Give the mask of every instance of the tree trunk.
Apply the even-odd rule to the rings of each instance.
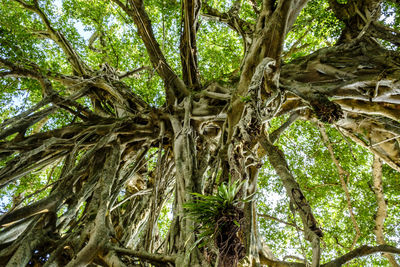
[[[163,106],[150,105],[133,92],[129,85],[123,81],[130,73],[120,74],[105,61],[97,71],[81,58],[63,34],[55,28],[38,2],[17,1],[22,8],[37,15],[46,31],[37,31],[36,36],[50,38],[63,52],[73,74],[57,73],[23,60],[0,58],[0,78],[25,78],[36,81],[40,85],[42,99],[34,106],[14,117],[2,122],[0,130],[0,187],[5,187],[39,170],[52,169],[49,181],[42,190],[49,190],[44,197],[23,206],[18,202],[0,218],[0,264],[6,266],[201,266],[304,266],[308,264],[279,261],[264,250],[258,228],[256,203],[250,197],[257,192],[258,175],[264,159],[268,159],[283,184],[293,212],[299,215],[303,224],[304,238],[310,242],[312,250],[311,266],[337,266],[357,257],[378,252],[399,253],[398,249],[384,244],[382,229],[376,232],[380,247],[363,246],[325,264],[321,265],[321,240],[323,233],[304,194],[281,149],[274,145],[280,134],[298,118],[332,124],[344,134],[367,148],[395,170],[400,171],[399,121],[400,54],[380,46],[374,37],[399,41],[394,32],[378,33],[376,10],[381,1],[350,1],[346,4],[329,1],[336,15],[346,25],[336,46],[324,48],[287,63],[281,61],[286,37],[307,1],[263,1],[259,7],[255,0],[253,24],[239,17],[241,1],[235,1],[226,13],[209,6],[207,1],[183,0],[181,12],[182,28],[179,47],[182,75],[177,74],[159,46],[144,0],[113,1],[114,5],[127,21],[134,23],[148,55],[148,60],[163,83],[166,102]],[[196,42],[200,10],[207,16],[226,23],[243,38],[244,52],[239,78],[228,83],[201,82]],[[196,202],[200,194],[211,196],[217,194],[218,186],[229,181],[244,182],[235,200],[250,198],[249,202],[241,201],[235,208],[240,219],[215,230],[212,241],[201,247],[200,224],[189,213],[184,204]],[[173,196],[172,219],[165,241],[158,234],[157,223],[162,207]],[[53,130],[45,130],[53,115],[64,112],[75,117],[69,124]],[[283,115],[289,118],[276,130],[271,132],[269,121]],[[374,188],[381,209],[386,209],[377,177]],[[381,210],[375,223],[381,225],[386,214]],[[386,255],[394,267],[396,262],[392,256]],[[59,86],[69,89],[70,93],[58,90]],[[209,218],[216,224],[220,218]],[[224,247],[229,240],[234,246]],[[380,162],[375,161],[374,166],[378,169]],[[342,185],[347,189],[342,176]]]

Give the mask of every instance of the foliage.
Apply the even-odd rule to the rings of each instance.
[[[200,235],[201,239],[206,238],[212,240],[216,235],[220,234],[220,227],[224,226],[219,224],[221,218],[232,216],[236,217],[238,210],[243,203],[250,201],[252,196],[242,199],[238,197],[240,190],[244,183],[244,182],[236,181],[232,182],[230,181],[227,183],[221,183],[218,187],[215,195],[205,195],[197,193],[191,193],[196,198],[191,202],[184,203],[184,206],[187,211],[187,215],[193,218],[199,225]],[[239,227],[241,218],[238,219],[234,218],[233,223]],[[221,223],[227,223],[225,220]]]
[[[231,182],[229,178],[228,182],[221,183],[218,187],[215,195],[205,195],[197,193],[191,193],[195,198],[193,201],[185,203],[184,207],[187,211],[187,216],[191,217],[198,226],[197,229],[199,232],[198,240],[195,245],[201,242],[200,247],[205,246],[211,241],[213,241],[219,252],[220,261],[225,264],[229,263],[231,266],[235,266],[239,260],[244,257],[244,249],[243,238],[244,230],[243,225],[245,221],[243,210],[243,204],[251,201],[254,195],[250,195],[243,199],[239,197],[241,189],[245,181],[238,181]]]
[[[284,151],[291,169],[294,173],[306,197],[310,201],[317,219],[324,231],[322,259],[327,261],[334,256],[343,255],[351,246],[356,233],[350,218],[345,195],[340,183],[337,170],[322,140],[317,126],[310,122],[298,120],[280,138],[279,145]],[[260,230],[266,242],[276,254],[289,254],[302,258],[311,256],[311,251],[301,238],[303,234],[301,221],[297,213],[291,210],[288,199],[284,197],[286,193],[281,182],[269,162],[265,162],[259,179],[258,214],[268,215],[272,217],[259,217]],[[372,190],[372,154],[362,147],[343,136],[337,129],[327,126],[328,135],[334,147],[335,154],[339,157],[341,166],[348,172],[348,185],[357,221],[363,234],[358,242],[369,244],[376,244],[375,236],[369,233],[375,227],[374,222],[377,206],[374,194]],[[384,164],[384,184],[385,198],[389,205],[396,202],[399,197],[398,192],[394,194],[392,179],[398,179],[400,175]],[[399,218],[396,204],[388,210],[388,216],[385,224],[387,237],[390,244],[398,246],[399,242],[397,235],[392,227]],[[379,257],[367,257],[357,259],[349,264],[349,266],[387,266],[385,261]],[[272,123],[272,128],[275,124],[280,125],[283,118],[276,118]],[[270,241],[280,239],[279,243]]]
[[[13,118],[33,108],[23,120],[52,107],[52,112],[0,140],[0,218],[11,221],[0,225],[0,264],[28,246],[24,242],[42,242],[32,253],[29,265],[43,265],[51,256],[62,258],[58,263],[61,267],[77,258],[78,252],[85,249],[92,239],[100,204],[107,206],[106,221],[110,243],[135,250],[142,249],[155,254],[176,255],[188,241],[180,224],[189,219],[195,226],[195,239],[190,246],[194,253],[198,244],[202,253],[210,247],[216,248],[223,257],[240,259],[243,253],[245,219],[244,206],[251,205],[258,216],[259,237],[281,261],[287,255],[310,261],[314,255],[310,243],[304,240],[304,225],[283,182],[258,142],[263,137],[253,118],[270,114],[272,119],[263,120],[261,129],[271,136],[297,114],[296,121],[281,134],[274,144],[282,150],[287,164],[323,232],[321,263],[337,258],[361,245],[379,245],[375,232],[378,204],[373,186],[372,165],[374,154],[387,152],[399,165],[399,107],[398,102],[400,1],[380,1],[377,12],[356,6],[372,1],[309,0],[287,31],[273,31],[268,34],[286,33],[279,46],[284,51],[276,57],[281,97],[276,111],[268,92],[261,91],[256,101],[244,91],[249,87],[243,80],[250,80],[257,65],[270,49],[261,45],[277,38],[250,31],[263,24],[266,31],[281,24],[269,25],[261,10],[272,2],[270,13],[278,10],[277,1],[245,0],[202,0],[202,8],[206,5],[220,13],[212,16],[202,9],[193,28],[196,42],[189,51],[197,55],[195,73],[200,79],[194,90],[182,81],[189,60],[181,53],[185,36],[184,1],[143,0],[144,10],[152,23],[146,34],[154,34],[153,44],[147,44],[133,13],[135,0],[120,1],[84,0],[2,0],[0,7],[0,134],[21,122]],[[382,229],[387,244],[400,247],[400,198],[399,173],[389,163],[382,166],[384,198],[387,204],[387,214]],[[338,170],[322,138],[310,96],[325,95],[328,100],[342,106],[345,115],[330,125],[324,125],[335,156],[345,174],[346,193]],[[387,39],[374,36],[376,29],[345,45],[339,39],[348,27],[333,7],[335,3],[341,7],[350,6],[343,14],[355,13],[356,30],[383,25],[392,29]],[[87,66],[87,73],[78,73],[71,63],[71,58],[57,41],[48,37],[49,28],[39,15],[20,3],[38,6],[54,30],[64,37],[77,57]],[[379,255],[352,260],[347,266],[388,266],[387,260]],[[36,104],[49,99],[43,88],[43,77],[49,80],[54,94],[62,98],[61,102],[54,99],[35,109]],[[167,90],[177,88],[182,84],[190,91],[187,97],[176,93],[175,100],[168,102]],[[109,175],[112,150],[120,144],[119,158],[114,174]],[[236,181],[218,184],[222,172],[227,176],[238,170],[243,172]],[[6,231],[24,222],[34,222],[25,232],[19,228],[13,240]],[[127,265],[136,265],[139,258],[115,253]],[[36,76],[22,74],[3,62],[10,62],[23,69],[35,72]],[[258,194],[246,196],[245,182],[255,191],[258,183]],[[357,232],[349,210],[352,210],[361,235],[354,243]],[[106,256],[102,247],[95,262],[103,262]],[[361,38],[371,36],[373,41],[355,45]],[[270,85],[266,74],[259,83],[261,87]],[[385,47],[368,50],[368,46],[377,42]],[[264,110],[251,113],[244,109],[250,106]],[[258,168],[258,182],[249,180],[255,172]],[[66,100],[82,91],[72,104]],[[114,71],[111,76],[103,70],[104,65]],[[231,126],[236,114],[240,123]],[[160,47],[157,53],[148,52],[153,47]],[[183,99],[191,100],[188,110]],[[166,58],[154,60],[155,53]],[[172,71],[164,77],[161,70]],[[132,11],[127,13],[118,3]],[[348,208],[348,197],[353,208]],[[133,71],[134,75],[122,75]]]

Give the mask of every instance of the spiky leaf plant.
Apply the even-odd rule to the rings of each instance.
[[[200,248],[212,240],[218,249],[221,263],[225,264],[219,266],[224,266],[228,263],[235,266],[240,259],[244,256],[244,248],[241,236],[243,228],[244,214],[240,204],[251,200],[252,195],[244,199],[239,198],[238,194],[244,182],[235,181],[233,182],[229,181],[228,183],[223,183],[219,186],[215,195],[205,195],[197,193],[191,193],[196,197],[193,201],[185,204],[188,216],[192,217],[198,224],[199,238]]]

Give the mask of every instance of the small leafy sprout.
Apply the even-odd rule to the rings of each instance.
[[[246,103],[250,102],[251,101],[251,97],[249,96],[241,96],[240,100],[241,98],[241,102]]]

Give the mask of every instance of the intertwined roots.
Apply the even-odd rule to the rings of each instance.
[[[318,97],[318,98],[310,102],[318,118],[323,122],[329,123],[333,123],[337,121],[341,118],[343,117],[343,112],[340,106],[336,103],[329,101],[327,98],[323,97]]]
[[[238,261],[242,259],[245,255],[245,251],[243,243],[243,234],[244,214],[241,208],[233,207],[223,212],[222,211],[222,215],[218,220],[216,224],[216,229],[218,229],[215,241],[220,254],[220,267],[235,266],[237,265]]]

